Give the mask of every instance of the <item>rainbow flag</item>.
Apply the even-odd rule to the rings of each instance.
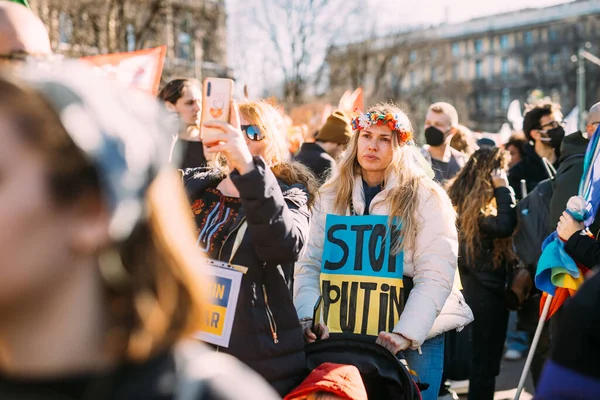
[[[567,254],[564,248],[564,242],[555,231],[542,244],[542,254],[539,259],[535,279],[536,287],[544,292],[540,306],[542,311],[548,294],[553,296],[548,317],[549,318],[560,308],[566,299],[574,295],[583,283],[585,274],[590,270],[586,267],[578,263]],[[568,209],[567,211],[577,220],[583,222],[586,229],[593,223],[600,206],[600,127],[598,127],[589,144],[585,154],[583,174],[579,185],[579,196],[584,202],[582,209],[576,211]]]

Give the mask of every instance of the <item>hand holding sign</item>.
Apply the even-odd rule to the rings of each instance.
[[[320,323],[316,323],[313,328],[313,319],[308,319],[310,320],[301,321],[303,331],[304,339],[306,343],[314,343],[317,339],[324,340],[329,338],[329,331],[328,327]]]
[[[411,346],[411,341],[407,339],[403,336],[396,333],[380,332],[380,333],[376,341],[376,343],[389,350],[393,354],[395,355],[399,352],[407,349]]]

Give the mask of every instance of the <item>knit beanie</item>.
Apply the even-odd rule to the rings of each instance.
[[[323,142],[331,142],[341,144],[347,144],[352,134],[351,124],[349,118],[341,111],[334,111],[327,119],[325,123],[321,128],[316,136],[316,140]]]

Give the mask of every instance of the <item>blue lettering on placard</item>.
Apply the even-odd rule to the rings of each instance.
[[[223,307],[227,307],[228,302],[232,283],[231,279],[223,278],[225,277],[215,276],[209,287],[209,293],[212,303],[219,306]]]
[[[402,278],[403,272],[403,253],[391,254],[391,244],[398,240],[400,225],[395,223],[389,226],[387,216],[339,216],[329,214],[326,218],[325,238],[323,250],[322,267],[324,273],[344,275],[372,276],[380,278]]]

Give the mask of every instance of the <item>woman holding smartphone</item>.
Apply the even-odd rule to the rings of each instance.
[[[277,129],[276,109],[263,102],[248,102],[238,106],[232,103],[229,123],[210,121],[204,123],[204,141],[206,154],[218,156],[219,163],[209,171],[194,169],[185,171],[184,180],[191,202],[197,225],[197,243],[209,258],[247,267],[247,271],[243,276],[229,347],[218,350],[234,355],[261,374],[283,396],[299,384],[306,375],[302,333],[289,290],[282,275],[280,265],[297,261],[307,239],[310,216],[309,206],[314,198],[316,183],[312,175],[305,167],[290,161],[284,134]]]
[[[336,172],[320,190],[313,212],[307,250],[296,265],[294,300],[307,342],[328,338],[328,328],[337,333],[368,335],[394,354],[403,351],[410,368],[416,371],[421,381],[433,388],[423,393],[423,399],[436,399],[442,375],[444,352],[443,332],[463,326],[470,322],[471,316],[459,292],[454,289],[458,248],[455,213],[447,195],[426,173],[412,140],[413,130],[407,116],[394,104],[381,104],[373,107],[353,120],[354,134]],[[323,318],[328,327],[318,325],[311,330],[314,306],[321,293],[323,297]],[[445,318],[437,318],[441,311]]]

